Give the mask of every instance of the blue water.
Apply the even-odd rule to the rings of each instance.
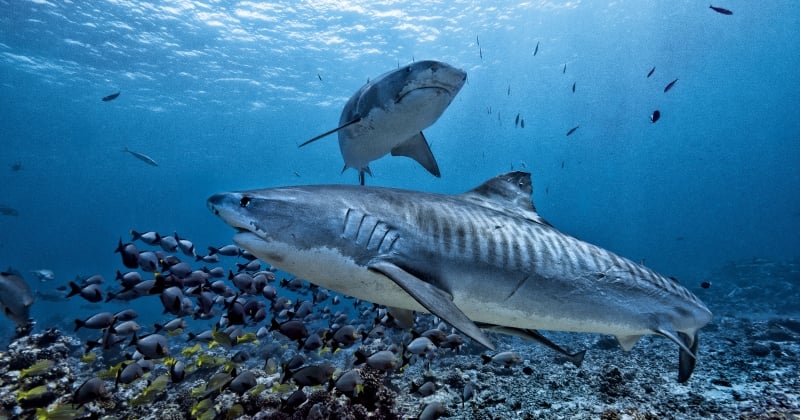
[[[466,70],[469,80],[442,118],[425,132],[443,175],[439,180],[409,159],[388,157],[372,163],[368,184],[447,193],[459,193],[511,168],[532,171],[535,204],[542,215],[561,230],[677,277],[692,288],[727,261],[755,257],[780,260],[800,256],[800,118],[796,117],[800,87],[800,3],[793,1],[751,2],[732,0],[720,5],[735,10],[732,16],[719,15],[698,1],[626,2],[374,2],[122,1],[0,0],[0,204],[18,209],[18,216],[0,216],[0,267],[12,266],[23,272],[46,267],[55,271],[59,285],[79,275],[103,274],[109,281],[121,263],[112,250],[130,229],[176,232],[201,246],[229,244],[232,231],[205,208],[205,199],[214,192],[294,184],[357,183],[356,171],[340,172],[343,162],[334,136],[298,150],[297,144],[336,125],[343,104],[367,79],[417,59],[437,59]],[[126,147],[149,155],[160,164],[153,168],[120,150]],[[58,307],[39,305],[33,311],[58,316]],[[654,109],[661,110],[662,119],[653,125],[648,118]],[[99,99],[118,90],[122,95],[109,103]],[[517,112],[526,121],[524,130],[513,125]],[[665,84],[677,78],[675,87],[664,94]],[[566,131],[577,124],[581,128],[567,138]]]

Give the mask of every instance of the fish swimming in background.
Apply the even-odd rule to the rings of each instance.
[[[126,147],[121,151],[129,153],[140,160],[152,166],[158,166],[158,163],[150,157],[144,154],[134,151],[131,150]]]
[[[675,79],[666,85],[663,91],[665,93],[672,89],[672,88],[676,83],[678,80],[677,78]]]
[[[338,127],[315,137],[299,145],[301,147],[333,133],[338,132],[340,150],[345,162],[344,169],[351,168],[358,170],[360,184],[364,185],[364,173],[371,174],[369,163],[387,154],[410,157],[415,160],[436,177],[440,176],[439,168],[422,131],[436,122],[463,86],[467,76],[465,72],[442,62],[429,60],[413,63],[396,70],[389,71],[369,82],[352,95],[342,110]]]
[[[565,63],[563,67],[562,74],[565,74],[567,68],[567,64]]]
[[[297,186],[215,194],[206,201],[210,211],[236,230],[233,241],[270,265],[331,290],[403,311],[428,311],[482,345],[494,351],[494,346],[481,327],[529,337],[529,330],[588,332],[614,335],[624,350],[630,350],[643,335],[654,334],[668,338],[680,348],[678,382],[688,380],[695,366],[699,330],[710,321],[712,314],[696,296],[673,280],[604,249],[560,232],[538,214],[531,200],[533,189],[529,172],[510,172],[490,179],[464,194],[440,194],[387,188],[340,185]]]
[[[36,270],[31,270],[31,274],[32,272],[37,278],[40,282],[50,281],[51,280],[55,279],[55,275],[53,271],[49,269],[40,269]]]
[[[4,205],[0,204],[0,215],[7,216],[18,216],[19,214],[17,209]]]
[[[712,5],[711,5],[708,7],[718,13],[725,15],[732,15],[733,13],[732,11],[721,7],[716,7]]]
[[[660,114],[661,115],[659,110],[654,110],[650,117],[651,122],[653,123],[657,122],[660,118]]]
[[[116,92],[118,93],[111,94],[106,96],[101,99],[101,101],[106,102],[108,102],[114,100],[120,95],[121,91]]]
[[[19,326],[24,326],[30,323],[29,318],[30,308],[35,299],[31,290],[27,283],[18,272],[10,269],[0,273],[0,309],[5,315]]]
[[[578,125],[567,131],[566,136],[569,136],[573,134],[580,126]]]
[[[11,165],[11,169],[13,172],[17,172],[21,170],[22,168],[22,163],[18,161]]]
[[[656,68],[655,65],[647,74],[647,78],[651,77],[654,72]]]
[[[537,45],[536,43],[535,49],[533,53],[533,56],[536,56],[538,52],[539,48],[539,43],[537,40]]]
[[[572,86],[572,92],[575,93],[576,87],[576,82],[574,82]]]

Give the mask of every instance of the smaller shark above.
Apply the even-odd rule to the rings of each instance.
[[[350,98],[343,108],[338,127],[302,143],[299,148],[338,131],[340,150],[345,162],[342,172],[349,168],[358,169],[360,185],[364,185],[364,173],[371,174],[369,163],[387,154],[410,157],[419,163],[434,176],[440,177],[439,168],[422,131],[437,121],[462,87],[466,80],[466,73],[443,62],[428,60],[414,63],[388,72],[368,82]]]

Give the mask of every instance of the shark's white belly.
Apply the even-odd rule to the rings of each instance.
[[[267,243],[251,235],[235,235],[235,242],[261,259],[282,270],[326,288],[360,299],[392,307],[427,312],[421,305],[393,281],[384,275],[356,263],[351,257],[343,255],[336,249],[328,247],[318,247],[305,250],[300,250],[291,245],[279,242]],[[647,329],[622,320],[617,323],[586,318],[578,319],[563,313],[545,314],[536,311],[537,302],[533,301],[518,304],[489,300],[483,295],[455,290],[453,297],[454,304],[468,317],[476,322],[526,329],[604,333],[616,335],[643,335],[649,333]]]
[[[374,108],[358,123],[341,130],[339,136],[340,148],[347,167],[361,168],[367,166],[370,162],[388,154],[395,148],[434,123],[440,117],[453,98],[445,91],[441,89],[421,89],[407,94],[401,102],[387,105],[386,109],[378,107]]]

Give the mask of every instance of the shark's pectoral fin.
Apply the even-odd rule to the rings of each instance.
[[[665,329],[657,329],[654,332],[667,338],[679,345],[680,349],[679,360],[679,369],[678,382],[683,383],[689,379],[696,365],[696,352],[699,340],[696,331],[693,336],[680,332],[676,332]]]
[[[361,117],[357,115],[357,117],[333,129],[312,138],[302,143],[297,147],[302,147],[313,142],[336,132],[351,125],[355,124],[361,121]]]
[[[438,165],[422,132],[420,132],[406,141],[395,147],[390,153],[394,156],[405,156],[413,159],[423,166],[427,170],[436,177],[441,177]]]
[[[453,303],[450,295],[444,291],[416,277],[390,262],[382,261],[373,261],[367,266],[372,270],[376,271],[390,278],[427,310],[477,342],[491,350],[496,349],[486,335]]]
[[[585,356],[586,350],[583,350],[576,353],[570,353],[565,349],[551,341],[537,330],[531,329],[524,329],[495,325],[491,324],[477,323],[480,328],[511,335],[537,342],[557,352],[566,358],[577,367],[580,367]]]

